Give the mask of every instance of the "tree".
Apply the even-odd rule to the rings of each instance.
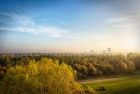
[[[89,77],[93,77],[97,75],[97,71],[95,67],[96,66],[91,65],[93,64],[89,64],[87,65],[88,69],[88,75]]]
[[[32,61],[31,61],[29,65],[18,65],[9,69],[8,70],[2,82],[2,86],[3,94],[82,94],[83,92],[83,90],[80,84],[76,82],[75,81],[75,71],[69,66],[65,64],[59,64],[59,62],[54,60],[45,58],[38,62]]]
[[[134,73],[136,69],[135,65],[133,61],[128,61],[127,65],[128,67],[128,73]]]

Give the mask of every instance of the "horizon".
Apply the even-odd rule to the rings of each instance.
[[[140,52],[139,42],[140,38],[139,25],[140,27],[140,8],[139,3],[140,5],[140,0],[81,0],[40,0],[41,1],[34,0],[0,0],[0,41],[1,45],[0,46],[0,52],[3,53],[59,53],[57,52],[64,53],[75,53],[90,52],[91,50],[95,51],[100,52],[109,48],[111,48],[113,53],[117,53]]]

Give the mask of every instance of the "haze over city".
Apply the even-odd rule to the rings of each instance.
[[[87,52],[91,50],[99,52],[105,49],[110,48],[115,52],[139,52],[140,50],[139,46],[140,34],[139,29],[140,31],[140,8],[139,3],[140,5],[140,0],[81,0],[25,0],[0,0],[0,44],[0,52]]]

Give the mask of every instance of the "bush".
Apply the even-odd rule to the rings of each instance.
[[[86,87],[84,90],[85,94],[96,94],[95,90],[92,89],[94,88]]]

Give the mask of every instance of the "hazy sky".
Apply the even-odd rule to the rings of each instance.
[[[124,52],[131,51],[140,51],[139,45],[140,35],[140,0],[0,0],[0,52],[86,52],[92,50],[100,51],[104,49],[110,48],[114,51]]]

